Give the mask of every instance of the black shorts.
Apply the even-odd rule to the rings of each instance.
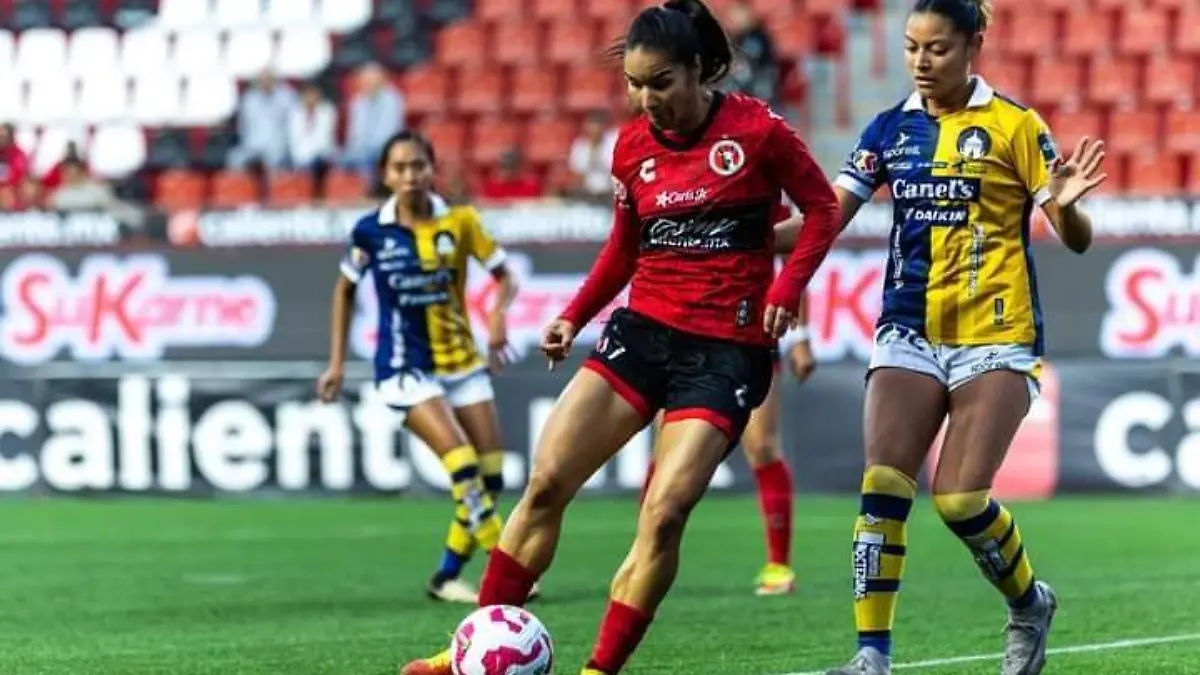
[[[753,410],[761,404],[769,391],[773,375],[771,347],[748,345],[702,337],[668,327],[624,308],[614,312],[602,336],[584,366],[605,378],[616,391],[649,421],[659,409],[665,410],[664,421],[684,419],[702,419],[716,426],[734,443],[739,440]]]

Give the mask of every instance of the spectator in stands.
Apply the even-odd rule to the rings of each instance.
[[[86,163],[80,151],[76,141],[68,141],[64,157],[42,176],[41,181],[41,187],[45,194],[49,194],[62,185],[65,166],[69,162],[81,162]]]
[[[729,82],[733,88],[761,99],[777,107],[780,76],[780,66],[771,38],[753,9],[745,0],[740,0],[731,7],[731,36],[734,47],[742,54],[742,65],[734,70]]]
[[[26,209],[31,203],[31,181],[29,156],[17,145],[15,138],[15,129],[11,123],[0,124],[0,211],[13,211]]]
[[[238,145],[230,151],[228,162],[230,167],[236,169],[250,169],[258,173],[268,170],[284,169],[288,162],[288,131],[291,114],[297,104],[295,92],[284,83],[278,82],[271,71],[263,71],[255,84],[246,90],[240,101],[237,123]]]
[[[572,143],[568,160],[568,166],[573,175],[574,183],[571,190],[571,196],[583,200],[603,203],[612,200],[612,184],[611,173],[612,157],[618,134],[617,130],[610,126],[607,112],[598,110],[589,114],[585,120],[581,136]]]
[[[312,173],[315,187],[320,191],[330,164],[337,155],[336,139],[337,111],[333,104],[327,100],[319,86],[311,81],[302,88],[301,103],[292,111],[288,129],[290,155],[295,168]]]
[[[350,103],[343,164],[345,168],[361,172],[373,181],[380,153],[389,138],[405,128],[403,96],[388,80],[386,71],[376,62],[363,65],[358,75],[358,89]]]
[[[536,174],[526,168],[519,150],[513,147],[503,153],[496,169],[482,184],[479,197],[484,200],[499,201],[539,198],[544,194],[543,184]]]
[[[106,213],[132,227],[140,227],[143,222],[143,214],[139,209],[118,199],[112,187],[107,183],[90,175],[86,164],[82,159],[70,158],[63,161],[61,165],[61,184],[49,195],[48,207],[57,211],[93,211]]]

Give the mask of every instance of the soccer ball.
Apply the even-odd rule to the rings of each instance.
[[[523,608],[496,605],[478,609],[463,620],[456,630],[451,645],[453,675],[549,675],[553,666],[553,646],[551,636],[539,619]]]

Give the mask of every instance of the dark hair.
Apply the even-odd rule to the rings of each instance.
[[[664,53],[672,62],[690,67],[700,62],[700,81],[705,84],[715,84],[730,72],[734,58],[733,48],[724,29],[705,4],[699,0],[670,0],[661,6],[648,8],[640,13],[632,23],[623,41],[609,51],[611,56],[620,57],[629,49],[641,47]]]
[[[992,5],[991,0],[917,0],[913,8],[912,13],[934,13],[946,18],[952,23],[957,31],[969,37],[985,32],[990,22],[992,11]]]
[[[379,159],[378,166],[381,172],[386,167],[388,158],[393,147],[397,144],[404,142],[410,142],[415,144],[422,148],[429,160],[430,164],[436,164],[436,160],[434,148],[431,142],[424,135],[414,130],[406,129],[396,133],[390,137],[383,147]]]

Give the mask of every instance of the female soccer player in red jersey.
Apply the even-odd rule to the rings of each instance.
[[[611,597],[586,673],[612,675],[620,671],[642,637],[675,577],[684,525],[721,461],[740,436],[750,414],[764,399],[772,379],[771,347],[793,321],[803,290],[836,237],[839,223],[836,199],[819,166],[794,131],[762,102],[742,95],[723,95],[710,87],[729,71],[733,59],[729,41],[719,23],[699,0],[675,0],[640,13],[623,41],[624,69],[631,98],[645,113],[623,127],[612,161],[617,200],[613,232],[580,291],[561,317],[545,328],[542,348],[553,364],[568,356],[577,332],[631,282],[629,306],[614,313],[593,353],[560,396],[541,434],[529,482],[489,560],[480,591],[480,605],[522,605],[530,587],[550,565],[562,527],[564,510],[587,479],[652,419],[659,408],[665,410],[657,472],[640,513],[635,543],[613,580]],[[797,245],[777,279],[774,274],[772,217],[782,189],[806,216]],[[450,674],[450,653],[406,665],[404,674]]]
[[[1048,128],[1037,113],[1001,95],[970,70],[983,45],[990,14],[990,0],[917,0],[906,24],[907,63],[916,89],[908,99],[877,116],[865,131],[835,183],[844,218],[847,222],[880,186],[890,185],[895,219],[864,409],[866,465],[853,545],[854,609],[859,651],[847,665],[827,672],[833,675],[887,675],[890,671],[891,630],[907,552],[906,527],[922,465],[944,421],[947,429],[932,479],[933,506],[952,532],[963,541],[983,573],[1008,602],[1003,675],[1037,675],[1045,666],[1047,639],[1057,602],[1053,589],[1037,579],[1012,514],[990,496],[990,486],[1037,391],[1044,341],[1029,235],[1032,207],[1040,205],[1063,243],[1082,254],[1091,242],[1091,223],[1076,202],[1102,183],[1103,144],[1082,140],[1070,158],[1061,158]]]

